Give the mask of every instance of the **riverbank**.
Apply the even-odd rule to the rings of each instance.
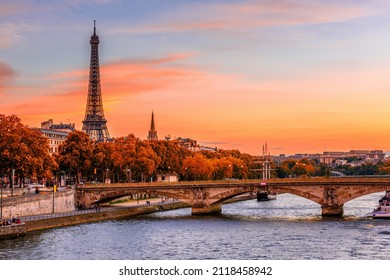
[[[26,226],[23,222],[22,224],[11,224],[13,225],[0,226],[0,239],[3,239],[13,237],[21,236],[26,234]]]
[[[112,219],[117,219],[135,216],[143,214],[147,214],[161,211],[165,211],[188,207],[186,204],[178,202],[164,205],[160,205],[146,206],[141,207],[115,210],[111,211],[104,211],[86,214],[82,214],[78,215],[39,220],[29,221],[26,222],[26,231],[28,232],[47,229],[61,227],[76,225],[84,223],[89,223]]]
[[[79,224],[96,222],[105,220],[126,218],[144,214],[154,213],[155,212],[166,211],[189,207],[187,204],[179,202],[175,202],[159,205],[133,207],[139,204],[139,201],[130,201],[126,202],[118,203],[113,206],[108,207],[113,208],[118,207],[118,210],[104,211],[98,211],[92,213],[46,219],[42,219],[31,221],[26,221],[26,232],[42,230],[60,227],[70,226]],[[228,199],[224,204],[257,198],[256,195],[244,195]],[[147,200],[152,203],[161,201],[161,198],[151,198]],[[130,208],[123,208],[128,207]]]

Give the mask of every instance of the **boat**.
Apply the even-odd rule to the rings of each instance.
[[[372,213],[372,217],[375,219],[390,219],[390,191],[387,191],[383,197],[379,200],[379,204],[374,210]]]
[[[276,198],[276,194],[265,191],[260,191],[262,192],[257,192],[257,201],[264,201],[275,200]]]

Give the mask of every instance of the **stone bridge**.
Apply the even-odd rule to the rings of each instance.
[[[142,194],[161,196],[176,199],[189,205],[192,209],[192,214],[204,214],[217,212],[221,212],[223,202],[238,195],[263,191],[274,192],[278,194],[288,193],[302,197],[318,203],[321,207],[323,216],[341,216],[343,213],[343,206],[346,202],[365,195],[377,192],[386,191],[390,191],[390,177],[361,177],[357,178],[349,177],[341,178],[313,178],[281,179],[271,179],[266,182],[257,180],[215,181],[192,182],[162,183],[94,185],[85,185],[77,188],[77,200],[78,204],[88,206],[97,203],[107,202],[124,196]]]

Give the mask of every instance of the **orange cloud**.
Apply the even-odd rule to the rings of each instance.
[[[177,53],[154,59],[133,61],[129,60],[124,60],[102,65],[101,66],[101,73],[102,93],[105,111],[115,110],[115,105],[125,103],[132,96],[150,92],[160,92],[167,89],[173,89],[175,84],[186,83],[186,81],[193,79],[197,76],[203,75],[201,71],[175,65],[169,65],[173,62],[178,62],[190,56],[190,54]],[[51,75],[44,79],[45,85],[40,87],[36,86],[28,88],[29,95],[25,95],[19,100],[15,99],[22,93],[22,86],[15,87],[11,90],[17,93],[13,95],[8,94],[8,100],[0,105],[1,110],[9,114],[17,112],[27,122],[31,124],[42,121],[42,117],[52,115],[63,116],[62,118],[68,119],[67,115],[77,116],[77,120],[80,121],[84,113],[88,87],[88,70],[75,70],[75,71]],[[3,64],[0,69],[3,79],[12,73],[10,68]]]
[[[347,149],[352,145],[356,148],[365,148],[369,142],[371,148],[383,149],[390,139],[390,134],[386,131],[389,99],[386,94],[390,89],[387,77],[388,69],[357,69],[344,73],[340,71],[312,73],[303,77],[270,81],[254,81],[238,75],[217,74],[187,63],[185,59],[189,54],[172,54],[164,57],[147,60],[123,60],[101,65],[101,77],[104,108],[109,130],[112,136],[120,136],[132,133],[141,138],[145,138],[150,124],[150,114],[154,109],[157,132],[161,140],[167,133],[174,137],[192,137],[200,142],[217,143],[219,148],[237,148],[245,152],[258,153],[263,143],[268,141],[270,147],[284,148],[275,152],[286,153],[293,151],[309,152],[322,151],[326,147],[330,149]],[[24,122],[32,126],[38,126],[41,121],[51,118],[58,122],[74,122],[79,130],[84,116],[87,97],[88,77],[88,70],[78,70],[70,72],[52,75],[45,80],[49,83],[44,86],[32,88],[13,88],[13,100],[0,103],[0,112],[7,114],[17,113]],[[22,100],[15,100],[21,92],[36,93],[30,96],[24,95]],[[372,84],[381,86],[373,88]],[[9,73],[9,69],[2,71]]]

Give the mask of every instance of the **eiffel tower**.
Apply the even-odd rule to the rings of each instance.
[[[104,116],[101,89],[100,79],[99,60],[98,50],[99,38],[96,34],[96,21],[94,21],[94,32],[90,39],[91,51],[88,95],[85,117],[83,123],[82,131],[83,131],[89,135],[91,139],[97,142],[104,142],[109,140],[110,136],[106,125],[107,121]]]

